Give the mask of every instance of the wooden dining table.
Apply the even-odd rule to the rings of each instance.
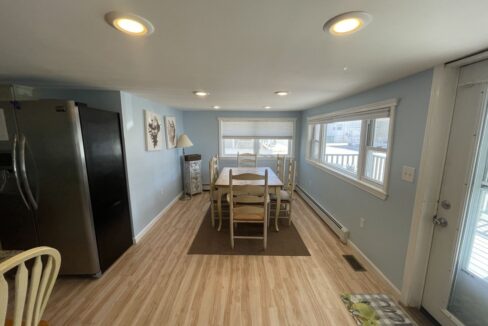
[[[222,196],[229,191],[229,175],[231,168],[234,175],[249,173],[264,175],[266,170],[268,171],[268,186],[270,195],[271,194],[275,193],[277,202],[275,216],[275,230],[279,232],[278,221],[281,203],[281,190],[284,184],[270,167],[257,167],[255,168],[249,167],[234,168],[224,167],[215,183],[218,193],[218,197],[217,201],[219,222],[218,231],[220,231],[222,226]],[[263,185],[263,182],[258,180],[234,180],[232,185]]]

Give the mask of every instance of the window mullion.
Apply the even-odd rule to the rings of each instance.
[[[358,162],[358,173],[357,178],[361,180],[362,180],[364,176],[366,156],[366,151],[368,138],[369,128],[369,120],[362,120],[361,129],[361,134],[359,155]]]
[[[319,145],[319,151],[318,162],[320,162],[325,163],[323,159],[324,150],[326,145],[326,141],[324,140],[324,136],[326,133],[326,128],[327,130],[326,124],[319,124],[320,128]]]

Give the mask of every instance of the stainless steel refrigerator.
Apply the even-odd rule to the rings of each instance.
[[[74,275],[94,275],[103,272],[132,245],[133,240],[127,189],[125,161],[119,114],[91,108],[71,101],[57,100],[38,100],[34,101],[22,101],[0,102],[0,242],[2,249],[26,249],[41,245],[51,246],[59,250],[62,257],[61,273]]]

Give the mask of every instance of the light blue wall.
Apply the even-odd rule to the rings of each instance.
[[[202,155],[202,166],[203,184],[209,184],[208,163],[209,159],[214,155],[218,154],[219,130],[218,118],[230,117],[235,118],[241,117],[264,118],[296,118],[296,128],[295,132],[296,136],[295,153],[295,157],[299,152],[298,148],[300,141],[301,112],[287,112],[283,111],[279,112],[233,111],[184,111],[183,116],[185,127],[185,131],[193,142],[194,146],[185,150],[187,154],[196,153]],[[274,167],[276,160],[267,160],[259,159],[257,165]],[[220,167],[231,166],[235,166],[236,160],[228,159],[223,159],[220,163]]]
[[[136,235],[156,217],[182,190],[181,173],[181,151],[176,149],[167,149],[164,143],[162,151],[146,152],[144,124],[144,110],[149,110],[160,114],[163,119],[165,115],[176,117],[178,136],[183,130],[183,112],[125,92],[121,92],[122,112],[124,120],[124,129],[127,165],[134,233]]]
[[[418,172],[432,81],[432,69],[335,102],[304,111],[302,117],[302,131],[298,179],[299,185],[345,226],[351,231],[351,239],[370,260],[399,288],[401,287],[416,187],[416,183],[409,183],[401,180],[401,170],[403,165],[415,167]],[[393,98],[400,99],[396,112],[388,200],[382,200],[310,164],[305,161],[307,133],[306,123],[307,117],[385,100]],[[366,219],[364,229],[358,226],[361,217]]]

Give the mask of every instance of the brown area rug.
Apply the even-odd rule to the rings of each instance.
[[[252,255],[275,256],[310,256],[309,252],[294,225],[289,226],[287,220],[283,219],[279,220],[279,232],[275,231],[274,226],[274,218],[268,230],[268,241],[266,250],[263,249],[263,244],[262,240],[243,239],[235,239],[235,246],[232,250],[230,243],[229,224],[229,220],[223,220],[222,228],[220,232],[211,226],[210,215],[209,210],[202,222],[190,248],[187,254],[218,255]],[[258,224],[254,224],[240,223],[235,232],[236,235],[262,235],[262,225]]]

